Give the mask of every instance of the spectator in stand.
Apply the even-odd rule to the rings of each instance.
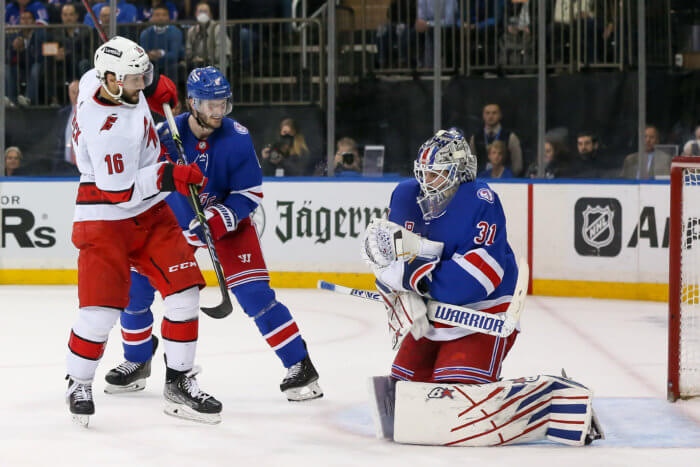
[[[169,17],[168,8],[163,5],[154,7],[150,21],[151,26],[141,32],[139,43],[146,51],[156,71],[167,76],[177,77],[177,72],[178,62],[184,55],[182,32],[176,26],[169,24]]]
[[[79,14],[75,3],[65,3],[61,9],[61,20],[65,28],[60,28],[52,30],[52,40],[59,43],[58,53],[54,58],[60,75],[56,81],[61,83],[70,82],[81,77],[90,67],[92,56],[92,52],[89,48],[89,31],[78,26]]]
[[[471,0],[462,13],[462,25],[467,30],[471,36],[471,46],[474,50],[477,59],[477,63],[493,63],[495,56],[494,54],[497,38],[495,33],[503,31],[503,18],[505,6],[505,0]]]
[[[12,176],[15,171],[20,167],[22,159],[22,153],[20,149],[15,146],[10,146],[5,151],[5,176]]]
[[[572,35],[578,34],[582,43],[581,58],[589,64],[597,57],[598,61],[604,59],[603,50],[608,46],[615,30],[614,25],[616,21],[615,16],[618,8],[615,1],[609,0],[555,0],[553,12],[553,21],[550,27],[550,33],[554,40],[555,59],[564,58],[569,55],[562,49],[564,45],[574,43]],[[607,60],[612,59],[611,55],[607,55]],[[573,57],[577,52],[571,51]]]
[[[287,118],[280,123],[279,136],[275,142],[266,146],[261,153],[262,159],[261,164],[264,176],[300,176],[306,174],[309,161],[309,151],[303,134],[298,127],[293,119]]]
[[[496,140],[488,146],[488,157],[489,163],[486,169],[479,173],[478,177],[481,178],[495,179],[504,178],[513,178],[513,172],[507,167],[506,146],[503,141]]]
[[[515,177],[519,176],[523,166],[522,150],[518,136],[514,132],[509,129],[505,128],[501,125],[502,113],[499,105],[491,103],[484,106],[482,114],[484,123],[483,129],[470,137],[470,147],[474,151],[478,161],[479,171],[482,171],[486,166],[487,147],[496,140],[504,142],[507,148],[506,157],[510,161],[511,171]]]
[[[595,179],[616,178],[619,173],[619,161],[609,156],[606,156],[600,149],[600,143],[596,134],[589,131],[584,131],[577,134],[576,146],[577,152],[567,160],[558,165],[559,169],[559,177],[564,178],[582,178]]]
[[[284,9],[280,0],[234,0],[228,10],[231,19],[254,19],[277,18],[284,17]],[[251,58],[255,56],[262,36],[262,31],[259,24],[244,24],[238,25],[238,44],[233,44],[237,52],[241,67],[245,70],[249,70],[252,65]]]
[[[348,137],[344,137],[337,141],[335,159],[334,161],[336,165],[334,173],[335,177],[358,177],[362,175],[362,161],[356,141],[352,138]]]
[[[187,31],[185,51],[185,57],[188,65],[188,69],[198,67],[213,65],[221,69],[222,67],[219,62],[220,50],[221,44],[219,40],[220,24],[214,21],[211,8],[207,2],[201,2],[196,5],[195,16],[198,23]],[[231,42],[227,34],[224,49],[225,48],[227,57],[231,56]]]
[[[45,29],[23,29],[12,33],[8,27],[8,35],[6,39],[7,55],[5,67],[6,85],[5,103],[9,106],[13,106],[16,102],[23,106],[28,106],[39,101],[39,83],[41,74],[42,54],[41,47],[46,38]],[[27,26],[36,24],[34,14],[29,10],[24,10],[20,16],[20,25]],[[26,93],[19,93],[21,82],[26,82]]]
[[[683,145],[683,149],[682,156],[700,156],[700,125],[696,126],[694,134],[695,138],[690,140]]]
[[[415,25],[416,32],[421,33],[425,33],[420,41],[424,44],[423,48],[424,49],[422,67],[432,68],[433,64],[433,28],[436,15],[435,10],[435,4],[434,0],[418,0],[417,9],[417,17]],[[458,22],[458,4],[457,0],[442,0],[442,6],[443,12],[441,22],[441,26],[443,30],[442,41],[443,53],[447,60],[442,66],[451,67],[457,65],[452,60],[452,49],[457,45],[455,39],[459,36],[452,33]]]
[[[415,0],[392,0],[387,11],[387,23],[379,26],[377,30],[377,41],[378,47],[377,66],[381,68],[396,68],[415,67],[415,61],[410,61],[415,57],[416,43],[415,25],[417,18],[417,5]],[[408,57],[411,50],[414,57]]]
[[[73,80],[68,86],[68,91],[70,102],[68,105],[59,110],[59,119],[64,122],[64,130],[62,135],[60,135],[59,154],[60,152],[59,158],[63,158],[67,162],[73,165],[76,164],[75,156],[71,142],[72,134],[72,123],[75,113],[77,103],[79,82],[78,80]]]
[[[151,0],[150,4],[143,3],[136,6],[139,12],[139,21],[147,22],[151,19],[153,10],[155,7],[163,5],[167,8],[169,13],[169,17],[171,21],[177,21],[179,15],[178,10],[176,5],[170,1],[166,0]]]
[[[558,178],[561,169],[562,161],[560,160],[561,156],[561,152],[554,143],[547,141],[545,143],[543,159],[544,163],[544,178],[549,179]],[[538,162],[534,161],[529,167],[526,174],[527,178],[533,179],[538,178]]]
[[[117,24],[128,23],[134,23],[138,22],[139,15],[138,10],[134,5],[123,0],[117,3],[117,16],[116,20]],[[103,7],[107,7],[109,12],[109,2],[101,2],[94,5],[92,9],[103,27],[108,26],[109,22],[103,23],[101,15],[102,13]],[[85,14],[84,24],[93,27],[94,23],[90,14]]]
[[[657,128],[652,125],[647,125],[644,133],[645,147],[645,151],[641,158],[637,152],[628,155],[624,160],[622,171],[622,177],[629,179],[653,179],[659,176],[669,176],[670,172],[671,156],[664,152],[655,148],[659,141],[659,133]]]
[[[6,9],[6,14],[5,23],[11,25],[17,25],[21,24],[21,14],[25,11],[31,12],[36,23],[46,25],[49,17],[48,12],[44,4],[40,1],[24,0],[16,0],[7,4]]]

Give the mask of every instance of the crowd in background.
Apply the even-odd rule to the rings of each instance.
[[[92,18],[80,3],[57,0],[16,0],[7,4],[5,20],[7,24],[4,105],[27,107],[42,100],[59,108],[58,114],[65,131],[50,167],[38,171],[66,175],[75,175],[74,158],[68,136],[77,98],[77,79],[91,67],[91,52],[99,41]],[[662,135],[654,125],[648,125],[644,132],[644,153],[621,154],[619,149],[611,150],[592,128],[570,134],[567,130],[555,129],[547,133],[543,156],[544,166],[540,172],[534,148],[523,151],[517,128],[512,128],[498,103],[492,101],[482,108],[482,126],[476,130],[455,128],[464,134],[478,160],[478,176],[484,178],[535,178],[542,172],[545,178],[612,178],[653,179],[669,176],[671,157],[679,154],[700,156],[700,125],[691,136]],[[215,1],[156,0],[128,2],[121,0],[117,3],[117,32],[139,43],[148,54],[156,70],[169,76],[183,76],[193,67],[219,63],[222,46],[228,59],[238,50],[236,66],[244,69],[249,66],[259,33],[253,28],[242,26],[222,42],[217,21],[218,5]],[[449,40],[451,28],[466,28],[474,34],[484,32],[485,50],[497,42],[505,64],[517,59],[524,63],[533,59],[522,45],[532,34],[533,1],[523,0],[472,0],[461,14],[458,0],[444,0],[442,23],[447,32],[446,60],[459,54],[448,52],[459,45]],[[432,63],[431,33],[435,18],[433,0],[392,0],[387,11],[386,22],[373,33],[379,51],[375,58],[378,66],[390,65],[414,67]],[[325,155],[312,151],[299,124],[292,118],[284,118],[269,143],[257,149],[264,176],[322,176],[329,173]],[[585,56],[604,55],[616,38],[615,2],[606,0],[554,0],[548,23],[547,35],[566,35],[573,20],[583,21],[590,44],[585,49]],[[228,19],[255,19],[288,17],[292,15],[292,0],[228,0]],[[333,172],[340,177],[360,176],[363,172],[363,145],[347,134],[337,140]],[[39,169],[24,162],[21,149],[14,146],[5,150],[6,175],[30,175]],[[108,2],[89,0],[91,8],[101,25],[107,29],[111,12]],[[426,39],[420,53],[411,56],[408,51],[415,50],[418,36]],[[593,11],[611,11],[602,20],[594,20]],[[11,28],[34,25],[63,25],[59,28]],[[48,68],[56,86],[46,86]],[[146,23],[137,29],[124,26],[135,23]],[[323,1],[310,1],[311,10]],[[190,23],[172,24],[180,19]],[[496,34],[500,24],[506,25]]]

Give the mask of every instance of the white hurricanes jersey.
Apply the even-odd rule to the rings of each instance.
[[[97,98],[101,84],[94,69],[85,73],[80,80],[78,101],[72,125],[72,142],[78,168],[81,174],[75,212],[74,221],[103,220],[119,220],[133,217],[145,211],[165,198],[168,193],[160,193],[157,183],[161,147],[145,96],[140,92],[138,104],[134,106],[107,104]]]

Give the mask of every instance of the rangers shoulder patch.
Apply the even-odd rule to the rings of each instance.
[[[240,134],[248,134],[248,129],[244,126],[239,123],[234,121],[234,129]]]
[[[490,203],[493,204],[494,200],[494,195],[492,191],[490,189],[486,188],[480,188],[477,192],[477,197]]]

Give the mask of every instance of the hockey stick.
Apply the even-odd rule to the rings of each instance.
[[[521,258],[519,266],[519,274],[510,304],[503,317],[493,314],[431,300],[427,301],[428,318],[432,321],[459,327],[485,334],[501,337],[507,337],[517,328],[527,292],[527,288],[529,277],[529,268],[525,260]],[[317,284],[317,288],[374,301],[383,301],[380,294],[375,291],[351,288],[319,280]]]
[[[83,5],[92,19],[94,23],[96,29],[99,35],[103,42],[107,42],[107,38],[105,33],[94,12],[88,2],[88,0],[81,0]],[[113,13],[116,14],[116,12]]]
[[[201,307],[202,312],[215,319],[220,319],[229,315],[232,311],[232,304],[226,283],[221,264],[216,253],[212,236],[204,213],[199,200],[197,192],[194,185],[189,185],[190,194],[188,199],[203,230],[205,242],[214,268],[222,298],[221,304],[211,308]],[[170,105],[166,102],[163,106],[164,113],[173,139],[177,149],[179,162],[186,165],[187,163],[182,143],[174,118]]]

